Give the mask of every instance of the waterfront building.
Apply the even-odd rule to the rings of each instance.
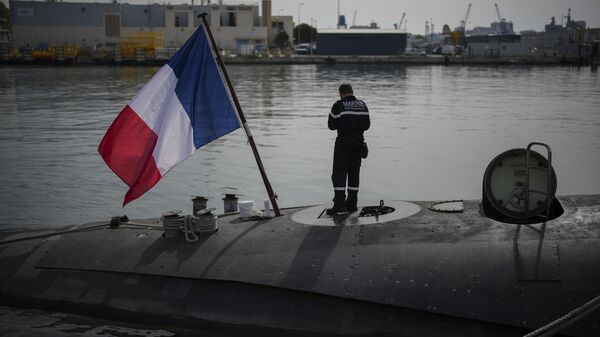
[[[8,11],[1,2],[0,6],[2,10],[0,13],[0,61],[5,61],[9,59],[10,53],[13,49],[12,44],[12,33],[10,25],[10,19],[9,21]]]
[[[339,30],[321,30],[317,32],[316,41],[316,54],[321,55],[400,55],[404,53],[407,45],[407,34],[398,32],[400,30],[388,29],[341,29]]]
[[[133,46],[156,49],[166,48],[175,49],[181,46],[200,24],[199,13],[208,12],[210,23],[216,39],[222,49],[235,53],[243,52],[248,53],[263,49],[267,42],[267,27],[259,26],[258,5],[186,5],[154,4],[139,5],[124,3],[44,2],[13,0],[10,4],[14,47],[18,49],[46,49],[59,46],[63,47],[88,48]]]
[[[267,27],[267,47],[270,47],[273,40],[272,25],[272,5],[271,0],[263,0],[261,10],[261,16],[260,20],[263,27]]]
[[[500,34],[505,35],[509,35],[514,34],[513,27],[513,23],[509,21],[495,21],[490,23],[490,26],[488,27],[477,26],[471,29],[466,31],[466,35],[472,35],[470,36],[481,35],[496,35]]]
[[[220,48],[235,53],[239,53],[243,55],[252,55],[267,48],[268,27],[260,26],[258,5],[225,5],[219,6],[213,4],[210,8],[210,20],[211,28],[215,36],[216,41]],[[220,20],[212,19],[219,17]]]
[[[276,38],[279,33],[284,32],[288,35],[289,39],[289,45],[292,46],[292,41],[295,24],[293,20],[293,16],[273,16],[271,24],[272,29],[272,33],[269,40],[269,45],[272,46]]]
[[[467,49],[467,55],[474,57],[503,58],[501,57],[513,57],[523,55],[527,55],[529,51],[528,47],[522,43],[522,36],[517,34],[512,34],[510,35],[486,35],[468,36],[466,37]]]

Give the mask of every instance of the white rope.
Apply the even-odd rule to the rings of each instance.
[[[552,336],[558,333],[564,329],[571,324],[586,316],[588,314],[594,311],[600,304],[600,296],[596,296],[595,298],[588,302],[575,309],[563,316],[536,330],[523,336],[525,337],[540,337],[542,336],[547,337]]]
[[[165,216],[161,217],[161,219],[165,233],[165,237],[171,238],[176,236],[181,232],[183,224],[183,217],[176,215],[172,216]]]
[[[177,215],[167,216],[163,216],[161,219],[165,233],[165,237],[172,238],[177,237],[183,230],[186,242],[191,243],[197,242],[199,239],[196,233],[215,232],[217,229],[218,216],[211,213],[214,208],[201,211],[199,216],[188,215],[182,216]]]
[[[191,228],[196,232],[212,232],[217,230],[217,224],[218,216],[214,215],[209,212],[209,213],[196,217],[192,217],[191,222]]]
[[[192,227],[192,215],[187,215],[185,216],[183,229],[185,237],[186,242],[191,243],[196,242],[198,241],[198,237],[194,232],[193,228]]]

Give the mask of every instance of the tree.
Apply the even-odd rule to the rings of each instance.
[[[289,46],[289,35],[284,31],[280,31],[276,36],[274,40],[274,43],[278,48],[283,49]]]
[[[5,6],[3,2],[0,2],[0,18],[3,19],[8,19],[10,15],[9,12],[8,8]]]
[[[296,44],[314,42],[316,37],[317,31],[316,29],[307,24],[303,23],[294,28],[294,32],[293,33]],[[298,31],[300,31],[300,41],[298,41]]]

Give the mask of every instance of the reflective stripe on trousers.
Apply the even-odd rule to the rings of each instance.
[[[346,181],[349,189],[347,190],[358,191],[359,187],[359,179],[361,162],[360,153],[360,149],[361,143],[353,141],[337,138],[335,145],[333,163],[333,171],[331,179],[333,183],[334,191],[346,191]]]

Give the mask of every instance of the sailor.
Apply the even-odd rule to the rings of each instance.
[[[370,120],[367,105],[362,100],[358,100],[353,94],[353,90],[350,84],[342,84],[339,88],[340,99],[333,106],[328,118],[328,127],[332,130],[337,130],[337,136],[334,151],[332,180],[335,194],[333,199],[334,203],[333,208],[328,209],[326,213],[329,215],[346,212],[355,212],[357,208],[361,159],[360,151],[364,140],[363,132],[369,129],[370,125]],[[346,200],[346,181],[347,183],[348,195]]]

